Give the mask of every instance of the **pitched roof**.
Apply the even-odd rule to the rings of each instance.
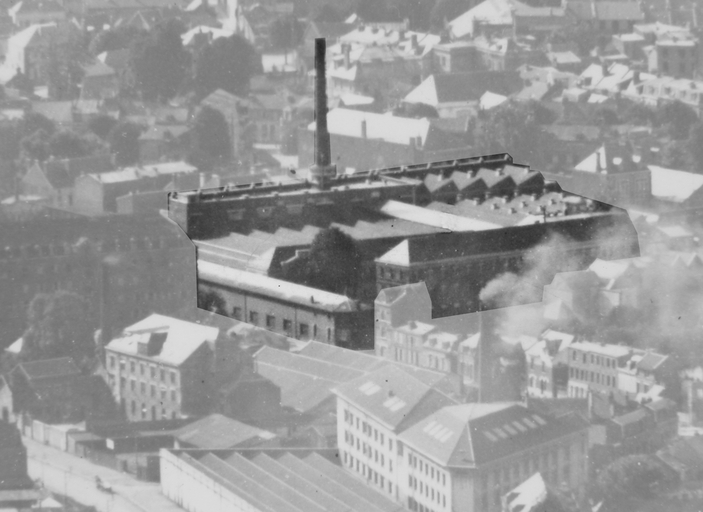
[[[333,391],[336,395],[349,402],[388,427],[397,431],[401,431],[406,427],[447,405],[454,405],[455,401],[422,382],[396,366],[387,366],[336,387]]]
[[[80,375],[81,372],[74,362],[72,358],[68,357],[26,362],[16,365],[30,381],[37,381],[44,379]]]
[[[427,139],[431,124],[428,119],[421,119],[407,118],[340,108],[329,111],[327,119],[329,134],[358,138],[362,138],[362,124],[365,123],[367,138],[379,140],[408,146],[410,140],[419,137],[423,145]],[[315,131],[315,122],[308,125],[308,130]]]
[[[538,414],[521,404],[497,402],[488,404],[478,403],[465,404],[445,407],[417,422],[399,436],[404,443],[441,465],[452,467],[476,467],[537,445],[553,441],[558,438],[587,428],[587,422],[581,417],[574,415],[566,415],[559,418]]]
[[[669,169],[649,164],[648,168],[651,173],[651,177],[652,195],[657,199],[680,203],[684,202],[703,186],[703,175],[684,171]]]
[[[361,481],[325,457],[312,450],[290,451],[274,449],[270,450],[215,453],[202,452],[174,451],[176,457],[206,478],[215,480],[252,507],[267,512],[345,512],[349,510],[362,510],[370,512],[397,512],[401,507],[385,495]]]
[[[520,89],[523,85],[519,73],[515,71],[482,71],[476,72],[437,74],[428,77],[404,98],[404,101],[412,103],[424,103],[435,106],[445,103],[479,101],[486,92],[495,93],[501,95],[508,95]]]
[[[401,265],[442,260],[503,251],[507,248],[511,250],[521,250],[536,246],[554,234],[562,234],[573,240],[587,240],[594,236],[600,229],[617,224],[630,231],[633,241],[637,240],[634,228],[627,217],[621,213],[615,215],[595,213],[586,215],[575,215],[552,222],[515,226],[506,228],[488,229],[477,231],[459,231],[448,234],[431,235],[409,238],[376,260]]]
[[[257,439],[272,439],[275,435],[266,431],[240,422],[219,414],[212,414],[188,424],[173,432],[174,437],[180,441],[196,448],[217,449],[225,449],[232,448]]]
[[[137,356],[139,344],[154,342],[158,340],[161,345],[160,350],[152,355],[143,357],[148,357],[156,362],[160,362],[172,366],[180,366],[204,344],[214,342],[219,335],[220,329],[157,314],[153,314],[143,320],[125,328],[121,336],[113,340],[107,345],[106,349],[120,354]]]

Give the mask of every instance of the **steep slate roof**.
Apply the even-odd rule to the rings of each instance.
[[[37,381],[43,379],[55,378],[76,375],[80,375],[80,371],[71,357],[66,357],[60,358],[36,361],[32,361],[18,364],[18,367],[30,381]]]
[[[204,344],[214,342],[218,337],[220,330],[216,328],[185,321],[157,314],[153,314],[143,320],[128,327],[124,330],[122,336],[111,341],[106,348],[117,353],[133,356],[138,354],[138,343],[147,343],[153,334],[166,334],[159,352],[151,356],[143,356],[155,361],[174,366],[178,366],[182,364]]]
[[[341,398],[359,408],[392,430],[401,431],[406,427],[431,414],[445,406],[456,404],[454,400],[411,376],[406,372],[395,366],[388,366],[336,387],[333,392]]]
[[[521,404],[513,403],[472,403],[446,407],[416,423],[400,435],[400,439],[409,446],[440,464],[452,467],[476,467],[559,438],[587,429],[588,423],[579,416],[569,415],[558,418],[538,414]]]

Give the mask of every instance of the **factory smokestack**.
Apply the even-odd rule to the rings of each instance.
[[[331,164],[331,158],[330,137],[327,125],[326,65],[326,42],[324,38],[316,38],[315,43],[315,119],[316,123],[315,138],[314,164],[310,170],[310,177],[312,182],[322,189],[326,188],[328,178],[336,176],[336,167]]]

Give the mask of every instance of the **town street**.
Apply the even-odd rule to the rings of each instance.
[[[47,489],[55,493],[68,496],[82,504],[94,507],[101,512],[183,512],[183,510],[162,495],[158,484],[139,481],[131,476],[105,467],[93,464],[81,458],[41,444],[26,438],[22,439],[28,451],[28,470],[31,478],[41,481]],[[96,475],[113,487],[114,495],[96,489],[95,479]]]

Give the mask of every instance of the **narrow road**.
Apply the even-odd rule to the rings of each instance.
[[[92,506],[101,512],[183,512],[183,510],[161,494],[159,484],[139,481],[130,475],[97,465],[81,458],[23,437],[28,453],[28,470],[31,478],[40,480],[46,488],[55,493],[68,496],[84,505]],[[96,475],[113,487],[114,495],[97,490],[95,483]]]

